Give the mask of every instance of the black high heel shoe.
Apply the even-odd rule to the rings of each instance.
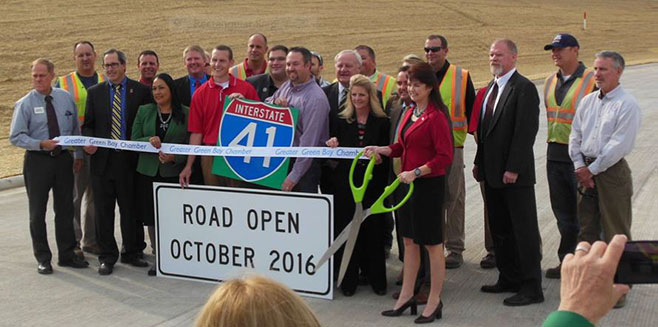
[[[439,304],[433,313],[429,316],[426,316],[428,317],[422,315],[415,319],[413,323],[420,324],[429,323],[434,321],[436,318],[437,320],[442,318],[442,311],[443,305],[441,300]]]
[[[396,317],[402,315],[406,309],[410,307],[411,309],[411,315],[416,315],[417,313],[417,303],[415,297],[416,296],[413,296],[401,306],[397,309],[387,310],[380,313],[384,316],[392,317]]]

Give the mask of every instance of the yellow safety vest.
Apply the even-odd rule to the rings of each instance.
[[[58,78],[59,87],[69,92],[73,97],[77,107],[79,121],[83,123],[85,116],[85,110],[87,94],[87,91],[84,85],[79,78],[76,72],[71,73]],[[106,78],[101,74],[97,74],[98,78],[97,83],[103,82]]]
[[[242,80],[246,80],[247,78],[246,70],[244,66],[244,62],[242,62],[230,68],[229,73],[235,77]],[[264,73],[269,73],[269,65],[266,61],[266,69]]]
[[[579,103],[585,95],[593,91],[595,82],[594,77],[594,71],[586,69],[581,77],[575,79],[565,97],[560,105],[558,105],[555,96],[555,91],[558,78],[557,73],[548,77],[545,83],[544,94],[545,104],[547,111],[548,128],[547,137],[547,142],[553,142],[568,145],[572,122],[575,115],[576,109]]]
[[[370,81],[376,85],[377,90],[382,93],[382,97],[383,105],[387,103],[396,86],[396,79],[389,75],[377,71],[369,77]]]
[[[451,63],[439,87],[440,94],[443,101],[449,110],[452,122],[453,135],[454,139],[454,146],[459,147],[463,146],[466,138],[467,133],[466,100],[466,93],[468,77],[468,71]]]

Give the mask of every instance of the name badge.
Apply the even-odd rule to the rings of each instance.
[[[37,114],[43,114],[44,112],[44,107],[34,107],[34,113]]]

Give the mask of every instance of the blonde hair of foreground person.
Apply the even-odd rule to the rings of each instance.
[[[267,278],[259,276],[235,279],[222,283],[210,297],[201,311],[196,322],[196,327],[260,327],[264,326],[273,327],[320,327],[319,322],[310,308],[300,297],[284,285]]]

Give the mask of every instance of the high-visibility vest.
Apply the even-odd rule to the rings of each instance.
[[[229,73],[235,77],[242,80],[246,80],[248,76],[247,75],[246,70],[244,66],[244,62],[242,62],[230,68]],[[264,73],[269,73],[269,65],[266,61],[266,69]]]
[[[449,111],[452,122],[453,135],[454,139],[454,147],[463,147],[466,137],[468,124],[466,114],[466,93],[468,77],[468,71],[451,63],[439,87],[440,94],[443,101]]]
[[[396,79],[389,75],[377,71],[369,77],[370,81],[376,85],[377,90],[382,93],[382,99],[384,106],[387,103],[396,86]]]
[[[553,142],[568,145],[572,122],[578,105],[584,96],[593,91],[595,82],[594,77],[594,71],[586,69],[581,77],[575,79],[562,102],[559,106],[555,97],[555,91],[558,78],[557,73],[548,77],[545,82],[544,95],[548,123],[547,142]]]
[[[59,87],[69,92],[73,97],[77,107],[79,121],[83,123],[85,116],[85,110],[87,94],[87,91],[84,85],[79,78],[76,72],[72,72],[72,73],[59,77],[58,80]],[[103,82],[106,78],[101,74],[97,74],[98,78],[97,83]]]

